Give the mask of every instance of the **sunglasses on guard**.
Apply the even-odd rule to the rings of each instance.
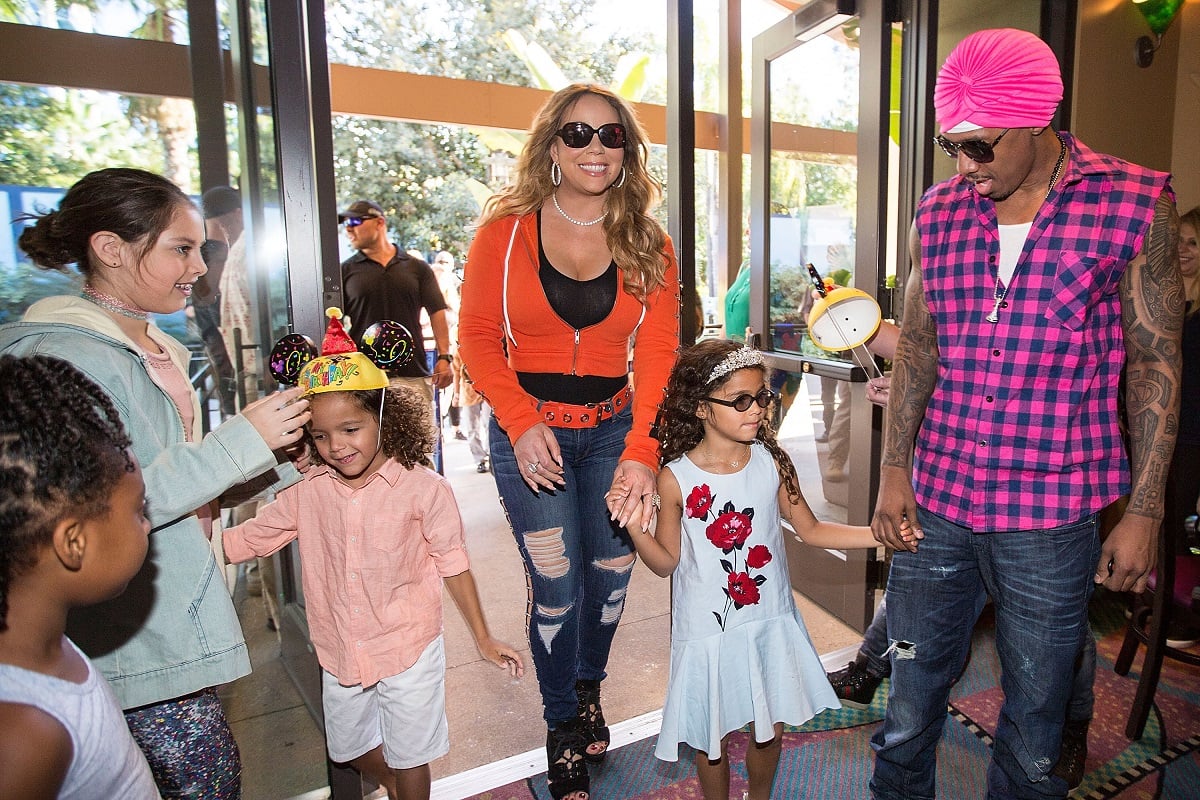
[[[561,138],[566,146],[573,149],[585,148],[591,141],[594,135],[598,135],[602,146],[609,148],[623,148],[626,143],[626,129],[621,123],[608,123],[596,128],[582,122],[569,122],[554,134]]]
[[[341,223],[346,229],[358,227],[368,220],[378,219],[378,216],[373,215],[372,216],[358,217],[350,216],[344,217],[341,221]]]
[[[992,162],[995,156],[994,149],[999,142],[1011,129],[1006,129],[990,143],[980,140],[968,140],[961,142],[952,142],[941,135],[935,137],[934,141],[948,157],[956,159],[960,151],[976,163],[983,164]]]

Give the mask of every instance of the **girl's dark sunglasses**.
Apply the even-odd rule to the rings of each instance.
[[[764,410],[776,399],[776,395],[769,390],[764,389],[755,395],[744,393],[731,400],[725,400],[707,396],[705,400],[725,406],[734,408],[737,412],[745,412],[755,403]]]
[[[956,159],[960,151],[973,161],[980,164],[991,163],[994,159],[994,148],[1010,129],[1006,129],[990,143],[979,140],[969,140],[961,142],[952,142],[941,135],[935,137],[934,141],[948,157]]]
[[[619,123],[608,123],[596,128],[582,122],[568,122],[555,135],[561,138],[566,146],[573,149],[585,148],[591,141],[594,135],[598,134],[601,144],[608,148],[621,148],[625,146],[626,140],[626,134],[625,127]]]

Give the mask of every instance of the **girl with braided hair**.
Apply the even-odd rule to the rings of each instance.
[[[729,798],[728,734],[749,724],[754,741],[746,750],[749,798],[768,800],[779,760],[783,724],[800,725],[824,709],[839,707],[791,594],[780,522],[786,518],[806,544],[832,549],[878,547],[869,528],[817,520],[802,496],[794,465],[776,440],[766,414],[774,399],[762,353],[730,340],[706,340],[684,349],[671,373],[656,433],[662,445],[662,465],[652,502],[660,508],[653,532],[636,524],[628,526],[638,554],[655,575],[674,577],[672,603],[672,649],[668,687],[656,757],[675,762],[680,742],[695,748],[698,778],[706,800]]]
[[[150,525],[144,514],[144,486],[141,471],[129,451],[130,441],[109,398],[72,366],[53,358],[0,356],[0,797],[117,798],[159,798],[147,761],[131,736],[111,689],[95,667],[65,634],[67,612],[73,607],[105,601],[122,592],[145,560]]]

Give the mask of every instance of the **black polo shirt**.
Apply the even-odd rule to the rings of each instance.
[[[395,256],[384,266],[359,251],[341,263],[345,312],[351,319],[353,339],[358,343],[363,331],[376,322],[387,319],[393,320],[405,326],[413,336],[416,344],[416,356],[407,365],[387,372],[394,377],[427,377],[426,356],[421,334],[420,311],[423,307],[430,316],[447,308],[435,275],[427,263],[411,256],[397,246]]]

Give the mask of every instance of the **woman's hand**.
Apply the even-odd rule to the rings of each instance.
[[[656,490],[656,479],[652,470],[640,462],[629,460],[620,462],[615,470],[612,485],[605,498],[611,519],[626,527],[635,514],[640,511],[641,521],[640,526],[642,530],[648,530],[657,510],[653,500]]]
[[[303,391],[298,386],[263,397],[247,405],[240,414],[249,421],[266,443],[270,449],[277,450],[293,444],[303,436],[305,426],[310,420],[309,401],[301,397]]]
[[[558,441],[549,427],[544,423],[538,423],[520,436],[513,446],[514,455],[523,480],[537,493],[543,488],[550,490],[564,487],[565,483]]]

